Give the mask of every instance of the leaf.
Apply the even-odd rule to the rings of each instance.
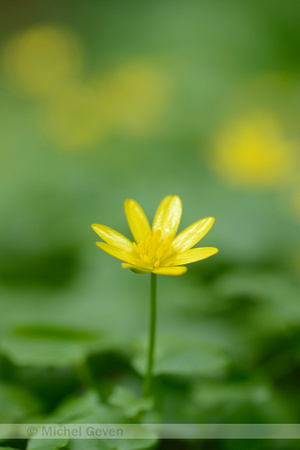
[[[99,399],[98,394],[94,391],[89,391],[75,398],[68,399],[59,407],[49,419],[49,421],[55,423],[109,423],[122,422],[123,417],[117,409],[111,406],[103,404]]]
[[[0,412],[0,422],[5,423],[16,423],[20,421],[24,421],[32,416],[32,414],[36,413],[41,410],[41,405],[38,399],[33,395],[24,389],[20,387],[16,386],[12,384],[0,383],[0,403],[1,407]]]
[[[233,272],[225,275],[218,280],[214,286],[216,297],[221,299],[221,304],[225,307],[234,309],[235,313],[238,309],[242,310],[241,314],[238,318],[237,325],[241,327],[242,331],[248,331],[249,334],[253,334],[257,337],[270,333],[279,332],[288,327],[293,326],[298,326],[300,318],[299,283],[281,273],[271,272],[243,271],[237,270]],[[250,302],[251,309],[250,313],[245,316],[244,311],[245,306]],[[232,313],[232,320],[236,316]]]
[[[256,417],[257,423],[274,423],[282,421],[289,423],[292,419],[289,410],[289,406],[288,402],[283,400],[269,383],[268,380],[259,379],[251,380],[243,381],[233,381],[225,382],[221,381],[205,382],[199,383],[194,387],[192,395],[193,399],[198,408],[199,420],[211,421],[214,417],[218,417],[220,422],[229,423],[234,421],[239,422],[251,423]]]
[[[122,386],[116,386],[113,392],[107,401],[113,406],[121,408],[124,413],[126,417],[132,417],[136,416],[140,412],[150,410],[153,406],[153,399],[147,398],[149,399],[138,397],[131,391],[127,388]]]
[[[217,347],[211,346],[189,336],[181,336],[179,332],[177,335],[169,334],[158,336],[157,348],[154,360],[154,374],[159,375],[163,374],[187,376],[219,376],[224,373],[228,364],[228,357],[224,351]],[[135,369],[142,375],[145,373],[146,363],[146,350],[140,347],[138,356],[133,359],[132,363]]]
[[[115,441],[114,446],[115,450],[140,450],[144,449],[151,448],[157,443],[157,439],[129,439],[125,440]]]
[[[1,447],[0,446],[1,450],[16,450],[16,448],[8,447]]]
[[[26,448],[26,450],[58,450],[64,448],[68,445],[69,441],[69,439],[55,439],[51,440],[45,439],[30,439]]]
[[[154,447],[153,446],[157,443],[157,439],[128,439],[124,440],[120,439],[119,440],[109,439],[87,440],[80,440],[72,440],[68,447],[71,450],[141,450]]]
[[[11,334],[4,336],[2,340],[2,350],[17,364],[25,365],[44,366],[54,365],[57,366],[67,366],[79,364],[84,360],[87,354],[96,348],[101,348],[101,337],[95,333],[85,330],[72,328],[44,325],[24,325],[15,327]]]
[[[77,440],[72,440],[70,443],[68,448],[71,450],[107,450],[112,447],[108,447],[108,440],[100,439],[96,440],[90,439],[87,440],[79,439]]]

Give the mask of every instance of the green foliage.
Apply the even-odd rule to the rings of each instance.
[[[141,398],[136,396],[133,392],[126,388],[122,386],[115,386],[114,390],[108,400],[110,404],[121,409],[126,417],[135,417],[141,412],[153,409],[153,398]]]
[[[48,0],[40,2],[27,2],[5,2],[1,10],[0,147],[0,423],[204,423],[299,423],[300,323],[299,280],[300,254],[299,215],[299,9],[291,2],[216,0],[212,1],[94,2]],[[149,320],[149,277],[121,269],[120,262],[101,252],[94,244],[97,239],[89,225],[99,221],[130,237],[123,209],[125,197],[139,200],[150,218],[161,199],[167,194],[179,195],[184,203],[180,230],[203,217],[215,216],[215,225],[199,245],[219,247],[220,252],[210,259],[191,265],[184,277],[158,277],[158,315],[152,400],[141,398]],[[252,111],[265,112],[277,120],[278,145],[292,152],[293,166],[283,182],[259,183],[270,176],[272,165],[262,155],[250,165],[240,153],[225,168],[216,157],[215,144],[226,121],[244,117]],[[129,450],[149,448],[233,450],[238,449],[298,448],[298,442],[221,441],[161,441],[151,434],[148,439],[45,439],[0,439],[0,449],[14,450]],[[49,28],[71,38],[65,42],[75,60],[69,67],[66,54],[60,59],[55,51],[64,51],[63,43],[45,50],[42,39],[35,40],[35,47],[26,53],[24,37],[27,32]],[[54,86],[55,70],[69,70],[69,78]],[[244,169],[255,169],[249,185],[243,177]],[[13,47],[21,39],[19,58],[14,59]],[[36,55],[42,55],[42,64],[34,65]],[[229,169],[234,165],[238,179]]]
[[[41,409],[41,403],[38,398],[29,392],[25,389],[15,384],[10,383],[10,384],[0,382],[0,403],[1,407],[0,412],[0,423],[17,423],[20,421],[32,420],[35,416]]]
[[[27,446],[26,450],[57,450],[64,449],[66,448],[69,441],[68,439],[59,439],[55,440],[41,439],[43,440],[35,439],[31,439]]]
[[[203,345],[198,336],[194,336],[182,335],[180,331],[177,334],[163,335],[159,337],[155,359],[154,373],[157,375],[173,375],[197,377],[198,376],[217,376],[223,374],[228,363],[228,359],[220,349]],[[139,354],[134,360],[133,365],[139,373],[144,374],[146,366],[146,348],[144,345]]]

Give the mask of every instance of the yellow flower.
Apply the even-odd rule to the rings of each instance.
[[[296,144],[286,139],[284,132],[278,119],[270,113],[264,112],[256,112],[229,122],[219,132],[216,137],[213,158],[209,158],[215,170],[231,183],[252,187],[276,187],[288,182],[295,172],[296,162]]]
[[[153,221],[152,230],[143,209],[133,199],[126,199],[125,204],[125,211],[130,229],[136,242],[129,240],[121,234],[104,225],[94,224],[91,228],[106,242],[96,242],[100,248],[111,255],[125,262],[122,266],[138,273],[151,273],[166,275],[182,275],[187,269],[184,265],[204,259],[218,252],[216,247],[191,248],[211,229],[215,219],[211,217],[197,221],[175,237],[180,222],[182,211],[181,199],[177,196],[168,196],[163,199],[158,208]]]

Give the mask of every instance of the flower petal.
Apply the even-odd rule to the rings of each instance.
[[[96,242],[96,245],[103,250],[109,254],[121,260],[134,265],[139,265],[140,261],[131,253],[127,251],[125,251],[117,247],[101,242]]]
[[[137,244],[138,243],[145,240],[147,235],[151,230],[148,220],[144,212],[137,202],[131,199],[127,199],[124,204],[126,217],[133,236]]]
[[[150,268],[147,270],[143,268],[139,267],[126,263],[123,263],[121,264],[123,268],[128,268],[134,272],[140,274],[144,274],[152,272]]]
[[[182,206],[180,198],[177,196],[166,196],[162,201],[159,206],[155,215],[152,228],[154,232],[161,229],[161,241],[165,240],[169,237],[173,238],[177,231],[180,222],[182,211]]]
[[[201,248],[197,248],[191,249],[181,253],[178,253],[174,255],[164,262],[171,265],[178,265],[187,264],[201,260],[213,255],[217,253],[219,249],[212,247],[205,247]]]
[[[172,243],[172,248],[177,252],[182,252],[189,249],[194,246],[197,242],[201,240],[210,229],[212,226],[215,220],[212,216],[198,221],[191,225],[180,233],[176,237]]]
[[[93,224],[92,227],[95,232],[105,241],[109,244],[119,248],[122,250],[131,252],[133,248],[133,246],[132,242],[127,239],[126,237],[114,230],[104,225],[97,224]]]
[[[183,266],[178,267],[174,266],[172,267],[160,267],[154,270],[153,269],[153,273],[157,274],[174,276],[178,276],[184,274],[187,270],[187,268]]]

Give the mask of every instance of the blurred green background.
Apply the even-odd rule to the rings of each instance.
[[[190,266],[184,277],[159,277],[157,354],[155,392],[157,401],[144,420],[166,423],[299,423],[300,323],[299,281],[300,263],[300,186],[299,171],[300,61],[299,6],[297,1],[178,0],[130,1],[25,1],[2,2],[0,64],[0,187],[0,297],[0,416],[2,423],[57,421],[137,421],[136,414],[146,408],[139,399],[147,336],[149,278],[120,268],[120,262],[100,251],[94,244],[97,238],[90,226],[93,222],[108,225],[131,238],[123,209],[124,199],[133,198],[141,204],[150,220],[164,195],[179,195],[184,203],[181,229],[202,218],[213,215],[217,222],[200,245],[219,247],[218,255]],[[62,442],[69,449],[197,448],[207,448],[205,442],[159,442],[150,440],[142,442],[84,442]],[[0,445],[13,448],[46,449],[45,442],[8,440]],[[211,449],[246,448],[247,442],[222,441],[209,443]],[[297,441],[278,441],[276,448],[297,448]],[[273,448],[271,443],[258,441],[255,448]],[[47,443],[52,450],[59,441]]]

